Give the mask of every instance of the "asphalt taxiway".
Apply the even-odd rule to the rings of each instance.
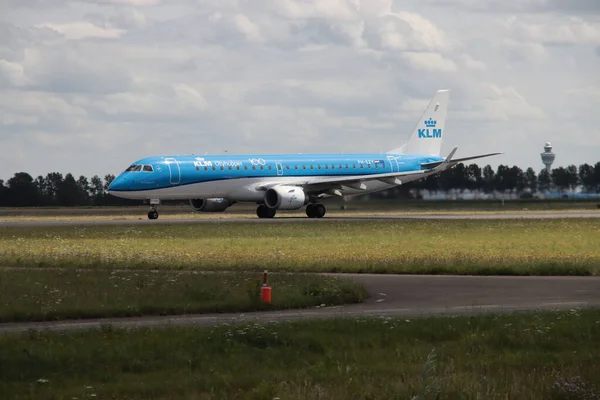
[[[463,315],[483,313],[505,313],[521,311],[551,310],[600,307],[600,277],[521,277],[386,275],[364,274],[345,274],[337,275],[360,282],[371,296],[365,303],[331,307],[325,306],[316,308],[267,312],[189,315],[179,316],[154,316],[144,317],[62,321],[58,322],[0,323],[0,332],[9,333],[25,332],[32,329],[56,331],[95,328],[110,325],[119,328],[181,326],[187,325],[204,326],[253,322],[266,323],[322,318],[351,317],[401,317],[410,318],[446,315]],[[273,296],[277,297],[277,287],[273,286]]]
[[[150,220],[141,216],[137,219],[85,219],[51,219],[17,220],[8,219],[0,220],[0,227],[42,227],[83,225],[88,226],[172,224],[203,224],[248,223],[281,224],[296,222],[317,223],[325,221],[360,222],[419,220],[434,220],[438,219],[449,220],[477,220],[512,219],[549,219],[572,218],[600,218],[600,210],[596,211],[556,212],[506,212],[496,213],[492,212],[478,213],[443,213],[437,214],[427,213],[396,215],[366,215],[356,214],[342,217],[337,214],[319,219],[300,217],[280,216],[273,218],[226,217],[218,218],[171,218],[167,215],[161,217],[157,220]]]

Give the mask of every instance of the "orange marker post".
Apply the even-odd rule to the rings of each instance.
[[[268,272],[265,270],[263,274],[263,284],[261,288],[261,300],[267,304],[271,304],[271,297],[272,289],[268,284]]]

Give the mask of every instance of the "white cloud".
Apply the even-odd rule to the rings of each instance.
[[[415,70],[438,71],[450,72],[456,70],[456,64],[452,60],[446,59],[439,53],[412,53],[408,52],[403,54],[403,56]]]
[[[85,2],[23,0],[7,2],[8,12],[0,15],[0,168],[7,176],[20,169],[41,175],[53,170],[90,175],[117,172],[135,159],[154,154],[199,152],[296,152],[381,151],[397,146],[406,138],[436,89],[447,88],[452,91],[444,152],[458,144],[462,156],[502,150],[506,155],[483,162],[540,167],[539,153],[544,142],[551,139],[562,164],[599,161],[600,145],[589,130],[600,98],[599,20],[591,1],[561,3],[556,0],[443,1],[401,2],[389,0],[214,0],[195,1],[121,0]]]
[[[125,31],[120,29],[100,27],[88,22],[80,21],[62,24],[45,23],[37,26],[41,28],[44,27],[52,29],[64,35],[68,39],[78,40],[88,38],[93,38],[116,39],[125,33]]]
[[[468,54],[461,55],[461,59],[466,68],[473,70],[484,70],[486,69],[486,65],[482,61],[476,60]]]

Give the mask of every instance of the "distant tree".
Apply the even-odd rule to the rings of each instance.
[[[578,176],[581,184],[586,193],[595,192],[596,185],[594,177],[594,167],[586,163],[579,166]]]
[[[486,165],[483,169],[483,189],[485,193],[492,193],[495,188],[494,184],[495,180],[495,175],[493,170],[491,166],[490,165]]]
[[[541,192],[547,192],[551,190],[553,180],[551,175],[545,168],[540,171],[540,172],[538,176],[538,185]]]
[[[70,207],[82,204],[81,203],[81,194],[78,186],[76,181],[71,173],[68,173],[63,180],[59,186],[57,195],[58,199],[58,204],[61,206]]]
[[[60,203],[59,196],[59,192],[64,180],[62,173],[56,172],[52,172],[47,174],[45,180],[44,193],[43,193],[46,198],[50,199],[50,204],[57,205]]]
[[[568,188],[572,191],[578,186],[579,182],[578,174],[578,170],[576,166],[574,165],[569,165],[566,169],[566,173],[567,177],[566,177],[568,184]]]
[[[536,174],[533,168],[529,167],[525,172],[524,176],[525,186],[527,188],[533,192],[536,192],[538,187],[538,179]]]
[[[94,175],[91,179],[89,188],[90,194],[92,198],[92,204],[100,204],[101,200],[104,195],[104,188],[102,179],[98,175]]]
[[[104,178],[104,191],[107,192],[110,184],[115,179],[115,175],[113,174],[106,174]]]
[[[558,189],[560,193],[566,192],[569,187],[570,183],[570,179],[568,171],[563,167],[557,167],[559,168],[552,169],[552,173],[551,173],[553,185]]]
[[[8,202],[8,195],[9,189],[5,185],[4,180],[0,180],[0,207],[5,207],[9,205]]]
[[[435,174],[433,175],[429,175],[426,179],[425,177],[423,187],[430,192],[436,193],[440,190],[439,179],[439,174]]]
[[[596,192],[600,192],[600,162],[597,162],[594,167],[594,180],[596,187]]]
[[[467,188],[471,190],[482,190],[484,182],[482,175],[482,169],[478,165],[473,163],[468,166],[466,171],[467,183]]]
[[[517,166],[513,166],[510,170],[511,190],[518,192],[516,193],[521,193],[525,189],[526,185],[525,175],[521,168]]]
[[[8,180],[8,197],[7,201],[9,206],[21,206],[25,207],[32,206],[40,206],[41,194],[31,175],[24,172],[18,172],[13,177]]]
[[[468,172],[466,167],[463,163],[459,163],[452,168],[448,170],[450,173],[451,181],[453,186],[452,188],[457,190],[461,193],[466,189],[467,189],[469,185],[468,180]]]
[[[77,181],[77,185],[80,195],[80,205],[86,205],[90,204],[90,184],[88,181],[87,177],[83,176],[80,176]]]
[[[499,165],[497,169],[496,173],[494,177],[494,185],[495,189],[502,193],[504,193],[510,189],[510,180],[509,173],[510,169],[505,165]]]

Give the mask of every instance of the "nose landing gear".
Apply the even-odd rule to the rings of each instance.
[[[158,211],[157,210],[158,206],[160,203],[160,199],[150,199],[151,210],[147,213],[148,219],[153,220],[158,219],[159,215]]]
[[[154,208],[150,210],[147,215],[148,215],[148,219],[155,220],[153,219],[158,219],[159,215],[158,211]]]

